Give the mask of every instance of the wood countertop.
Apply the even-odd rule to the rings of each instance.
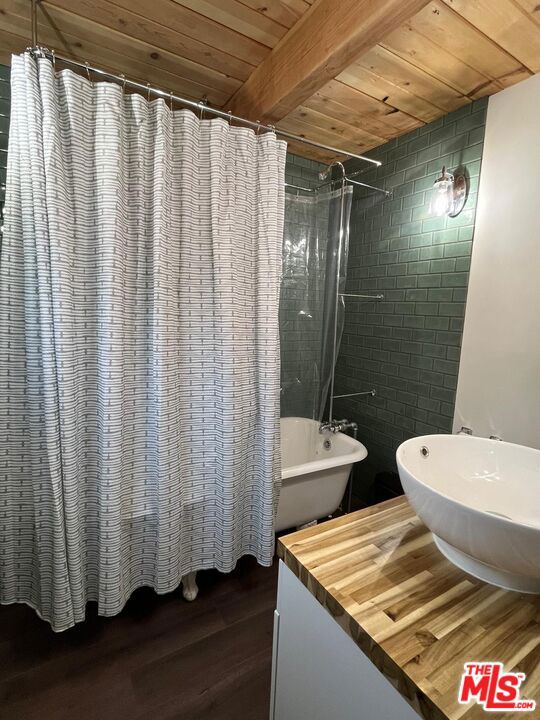
[[[427,530],[403,496],[283,537],[278,542],[278,555],[421,716],[429,720],[484,720],[492,715],[499,720],[540,719],[540,597],[502,590],[475,579],[454,566],[440,554]],[[456,699],[464,663],[472,661],[501,661],[507,670],[526,672],[527,679],[521,688],[521,697],[536,700],[538,708],[533,712],[488,713],[478,704],[460,705]]]

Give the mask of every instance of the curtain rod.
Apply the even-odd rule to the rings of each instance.
[[[393,191],[385,189],[365,183],[354,180],[349,175],[344,175],[343,179],[352,185],[355,185],[381,193],[388,197],[393,195]],[[342,179],[340,177],[326,182],[314,188],[309,188],[289,183],[285,183],[285,186],[312,193],[317,191],[325,186],[330,185]]]
[[[119,82],[124,86],[128,85],[149,94],[153,94],[166,100],[174,101],[187,106],[225,119],[229,121],[236,121],[257,130],[263,129],[297,142],[367,162],[377,166],[382,165],[380,161],[327,145],[281,130],[273,125],[252,121],[233,114],[207,106],[204,102],[193,101],[163,90],[128,79],[124,76],[115,74],[92,66],[87,62],[83,63],[58,54],[44,47],[37,46],[26,49],[31,53],[36,57],[50,58],[53,62],[57,59],[64,63],[73,65],[85,70],[89,76],[90,72],[104,77],[111,78]]]

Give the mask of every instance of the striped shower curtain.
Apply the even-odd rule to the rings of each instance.
[[[186,109],[173,111],[161,100],[150,102],[110,82],[92,83],[68,70],[56,74],[50,62],[27,54],[13,58],[11,119],[4,235],[0,260],[0,603],[27,602],[58,632],[84,619],[86,602],[97,601],[100,615],[116,615],[136,587],[151,586],[160,594],[174,590],[185,573],[209,567],[229,572],[242,554],[253,554],[261,564],[270,564],[273,552],[273,518],[279,486],[279,346],[278,313],[286,146],[271,134],[258,135],[220,120],[200,120]]]

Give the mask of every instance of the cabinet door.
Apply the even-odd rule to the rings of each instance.
[[[419,716],[357,646],[354,642],[284,564],[279,562],[278,621],[275,625],[274,658],[271,720],[419,720]]]

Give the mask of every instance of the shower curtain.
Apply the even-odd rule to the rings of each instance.
[[[297,195],[287,191],[285,202],[285,227],[283,241],[283,277],[280,300],[281,377],[281,415],[306,417],[319,421],[323,419],[328,398],[332,372],[336,295],[337,263],[341,241],[340,291],[344,291],[348,253],[349,225],[353,192],[352,186],[344,187],[343,206],[341,189],[323,192],[319,191],[311,195]],[[338,350],[343,326],[343,299],[338,303],[338,327],[337,344]]]
[[[159,594],[176,589],[184,573],[209,567],[230,572],[240,555],[253,554],[261,564],[270,564],[273,552],[273,520],[280,479],[279,434],[279,341],[278,314],[286,145],[271,134],[255,135],[252,130],[230,127],[224,120],[200,120],[188,110],[173,111],[161,100],[150,102],[111,83],[94,83],[67,70],[56,75],[50,61],[26,54],[12,59],[12,116],[9,143],[5,229],[0,266],[0,602],[27,602],[58,632],[84,619],[86,602],[97,601],[100,615],[118,614],[134,588],[151,585]]]

